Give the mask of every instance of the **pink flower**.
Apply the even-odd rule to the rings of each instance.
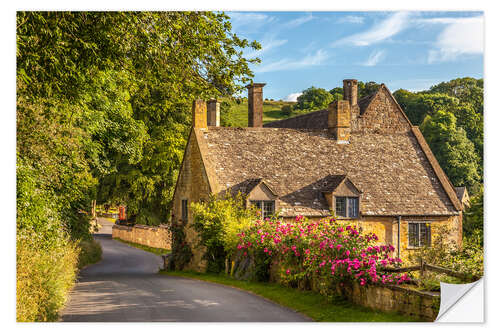
[[[287,275],[290,274],[290,269],[287,269],[286,273]]]

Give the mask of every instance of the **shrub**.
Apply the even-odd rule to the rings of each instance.
[[[102,249],[100,245],[97,241],[92,239],[88,240],[82,240],[77,243],[80,249],[80,254],[78,260],[78,268],[80,269],[88,265],[96,263],[100,261],[102,257]]]
[[[283,105],[281,109],[282,114],[286,116],[290,116],[292,112],[292,108],[291,105]]]
[[[310,281],[314,278],[320,281],[327,281],[332,284],[355,281],[363,285],[370,282],[391,283],[401,283],[408,280],[407,274],[383,274],[380,269],[391,264],[401,263],[400,259],[392,258],[393,246],[375,246],[374,242],[378,239],[376,235],[372,233],[364,235],[355,227],[337,221],[333,219],[310,222],[302,217],[298,216],[295,223],[285,223],[279,220],[256,221],[239,235],[240,241],[237,248],[243,256],[259,257],[265,255],[280,267],[280,281],[293,286],[297,286],[299,282]],[[322,291],[327,293],[329,286]]]
[[[199,246],[204,246],[206,250],[204,257],[208,261],[208,266],[207,270],[211,272],[220,272],[224,270],[225,266],[225,259],[229,257],[234,253],[239,241],[238,235],[245,227],[249,226],[255,217],[255,212],[251,209],[246,209],[245,198],[240,193],[233,197],[228,194],[222,199],[211,197],[207,202],[193,203],[191,206],[193,217],[193,227],[197,231],[199,238]]]
[[[17,321],[22,322],[45,321],[54,321],[58,319],[58,312],[64,305],[68,294],[74,283],[76,277],[79,248],[67,238],[52,239],[50,243],[45,242],[37,233],[24,231],[17,234],[17,259],[16,263],[17,275],[17,291],[16,314]]]
[[[184,226],[175,225],[171,225],[170,228],[172,236],[172,259],[170,262],[171,267],[168,269],[182,270],[190,261],[193,255],[192,251],[189,245],[186,241],[186,238],[184,230]]]

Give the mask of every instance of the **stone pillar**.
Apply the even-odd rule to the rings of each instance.
[[[349,102],[346,100],[342,100],[338,101],[335,101],[329,104],[328,109],[328,128],[330,133],[334,136],[338,143],[348,143],[350,138],[351,126],[351,114]]]
[[[219,127],[220,125],[220,103],[215,99],[210,99],[207,103],[207,125],[210,126],[215,126]]]
[[[207,107],[205,101],[200,99],[196,99],[198,100],[193,101],[192,112],[192,126],[195,128],[207,128]]]
[[[350,106],[357,105],[358,91],[357,79],[346,79],[344,80],[343,81],[343,99],[347,101],[349,101]]]
[[[263,127],[263,86],[265,86],[265,83],[255,83],[245,86],[248,90],[248,127]]]

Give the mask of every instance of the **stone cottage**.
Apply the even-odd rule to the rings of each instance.
[[[314,220],[334,215],[341,219],[347,219],[364,230],[376,233],[380,243],[393,245],[396,249],[395,255],[404,257],[412,250],[432,243],[435,236],[445,228],[449,230],[449,240],[461,244],[462,236],[462,205],[453,186],[437,162],[418,127],[412,125],[386,86],[382,84],[376,93],[358,100],[357,80],[343,80],[344,93],[343,100],[333,102],[326,109],[263,125],[263,84],[254,83],[248,86],[248,128],[219,127],[219,103],[215,100],[193,102],[193,123],[176,186],[173,200],[172,223],[188,226],[192,223],[189,206],[193,202],[208,199],[210,194],[242,193],[248,196],[248,204],[258,205],[264,217],[276,214],[284,219],[291,219],[300,214]],[[194,256],[188,268],[202,271],[205,267],[201,251],[194,251]],[[185,228],[187,241],[194,250],[197,238],[193,228]]]

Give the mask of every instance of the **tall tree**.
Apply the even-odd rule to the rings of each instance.
[[[322,88],[317,88],[313,86],[303,91],[301,95],[297,99],[297,103],[294,107],[300,110],[318,110],[327,107],[329,103],[333,101],[333,96],[326,90]]]
[[[479,159],[474,150],[474,144],[468,139],[464,130],[456,125],[456,118],[452,113],[443,111],[437,111],[433,116],[428,115],[424,120],[420,128],[436,158],[451,181],[456,186],[465,186],[469,187],[476,186],[480,179],[478,168]]]

